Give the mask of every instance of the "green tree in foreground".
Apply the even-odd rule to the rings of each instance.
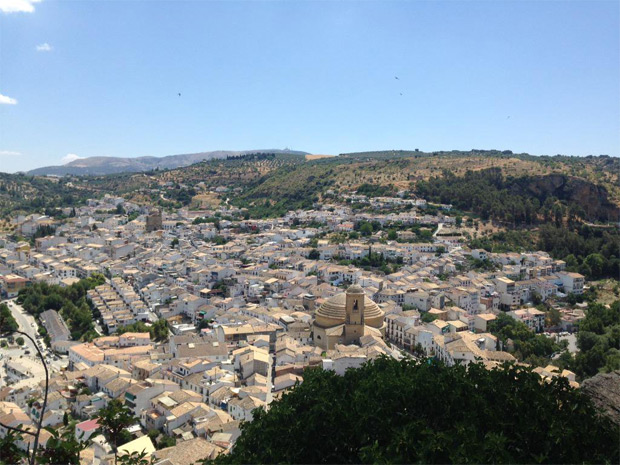
[[[5,437],[0,438],[0,465],[10,465],[22,462],[20,461],[25,458],[26,454],[17,445],[17,441],[23,440],[23,434],[10,430],[8,430],[4,436]]]
[[[145,450],[139,453],[135,451],[129,454],[123,454],[117,458],[117,465],[149,465],[153,462],[148,459]]]
[[[598,415],[590,400],[579,391],[570,387],[566,379],[558,378],[546,383],[528,368],[507,364],[489,371],[479,364],[449,367],[430,361],[395,360],[382,357],[342,376],[319,369],[307,370],[303,383],[272,404],[269,411],[255,410],[253,423],[242,423],[242,434],[231,453],[217,458],[214,463],[540,463],[618,463],[619,456],[618,428],[606,418]]]
[[[45,464],[54,465],[59,464],[76,465],[80,465],[80,452],[88,446],[88,441],[83,441],[75,437],[75,422],[61,429],[45,428],[52,436],[47,442],[45,448],[41,450],[38,455],[37,462],[41,464]]]
[[[108,405],[100,410],[97,418],[100,428],[109,441],[113,449],[116,460],[118,452],[118,447],[124,443],[125,438],[124,429],[137,422],[130,409],[119,400],[115,399],[108,403]]]

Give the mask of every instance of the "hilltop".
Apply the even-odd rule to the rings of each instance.
[[[549,157],[536,157],[526,154],[515,154],[497,151],[439,152],[428,153],[395,151],[346,154],[327,159],[321,159],[292,166],[283,167],[247,185],[238,199],[238,205],[250,208],[261,206],[268,200],[275,214],[289,208],[309,208],[309,204],[330,195],[354,192],[362,186],[380,186],[384,192],[411,191],[419,196],[430,195],[428,184],[435,185],[448,176],[453,176],[452,181],[467,185],[472,173],[493,173],[499,177],[495,187],[506,190],[515,197],[536,198],[540,206],[549,198],[558,198],[567,207],[571,204],[579,205],[584,211],[583,218],[588,221],[608,221],[617,219],[620,202],[620,190],[619,186],[620,160],[606,156],[581,158],[561,156]],[[472,210],[474,206],[465,191],[451,193],[452,198],[443,198],[438,191],[429,200],[457,204],[464,210]]]
[[[252,217],[279,216],[294,208],[311,209],[315,203],[340,198],[342,194],[365,193],[370,196],[391,195],[405,191],[433,202],[452,204],[460,210],[515,226],[546,220],[543,210],[561,209],[555,215],[578,217],[587,222],[617,222],[620,202],[620,159],[608,157],[535,156],[495,150],[449,151],[438,152],[396,151],[349,153],[331,157],[313,157],[303,152],[258,150],[253,152],[224,151],[158,158],[156,167],[147,170],[100,175],[68,175],[53,184],[41,178],[16,175],[5,175],[0,200],[5,212],[15,209],[26,212],[49,206],[49,201],[23,201],[18,192],[27,192],[27,198],[40,197],[51,200],[66,196],[85,199],[87,195],[100,196],[106,194],[120,195],[138,203],[156,203],[165,208],[186,207],[201,208],[227,201],[236,206],[247,208]],[[98,158],[75,161],[60,168],[81,173],[88,171],[125,169],[128,159],[120,159],[117,165],[101,166],[108,159]],[[200,157],[210,157],[199,162],[174,168],[163,168],[162,164],[188,163]],[[133,159],[132,169],[136,169],[146,158]],[[152,158],[140,166],[153,166]]]
[[[302,156],[309,155],[305,152],[287,150],[269,149],[267,150],[225,151],[216,151],[158,157],[148,156],[132,158],[112,157],[91,157],[78,159],[61,166],[49,166],[31,170],[26,174],[35,175],[55,175],[59,176],[70,175],[102,175],[132,172],[140,172],[158,169],[171,169],[188,166],[205,160],[222,159],[254,153],[278,153]]]

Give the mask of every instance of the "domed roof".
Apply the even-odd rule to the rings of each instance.
[[[366,295],[361,287],[353,285],[347,291],[335,295],[323,303],[315,313],[315,322],[321,326],[328,327],[336,326],[345,322],[346,314],[346,300],[347,294],[360,294],[364,296],[364,319],[366,325],[380,328],[383,324],[384,313],[379,306]]]

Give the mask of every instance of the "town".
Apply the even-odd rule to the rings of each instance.
[[[453,215],[451,205],[433,204],[404,194],[394,197],[371,197],[353,193],[331,203],[316,204],[313,210],[290,211],[279,219],[250,219],[244,210],[224,203],[214,209],[164,211],[107,194],[80,207],[63,208],[64,220],[36,214],[13,217],[14,234],[0,241],[0,281],[3,300],[24,336],[3,334],[0,374],[0,423],[35,433],[38,425],[60,429],[72,426],[68,434],[85,445],[79,456],[83,463],[113,464],[116,456],[141,454],[156,464],[188,465],[229,452],[241,433],[240,424],[251,421],[257,408],[267,409],[285,393],[303,383],[306,370],[316,366],[340,375],[379,357],[423,359],[429,357],[448,366],[482,363],[489,369],[510,361],[533,366],[543,381],[563,377],[574,387],[580,386],[575,373],[563,367],[561,357],[576,351],[574,332],[585,315],[582,296],[589,291],[583,275],[566,270],[566,263],[540,251],[493,253],[467,246],[481,222]],[[102,434],[101,411],[120,404],[132,414],[119,444]],[[526,328],[525,337],[543,346],[543,352],[525,349],[525,342],[502,336],[505,325]],[[25,452],[33,447],[34,434],[21,436],[17,444]],[[37,439],[42,448],[55,439],[49,430],[42,429]],[[351,209],[351,201],[369,208]],[[0,438],[11,433],[0,425]]]

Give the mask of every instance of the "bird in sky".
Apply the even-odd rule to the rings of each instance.
[[[181,93],[178,93],[179,98],[181,95]]]
[[[404,93],[400,93],[401,97],[403,94]]]
[[[396,80],[400,80],[399,79],[396,75],[395,78]]]
[[[507,116],[507,119],[510,119],[510,116]]]

